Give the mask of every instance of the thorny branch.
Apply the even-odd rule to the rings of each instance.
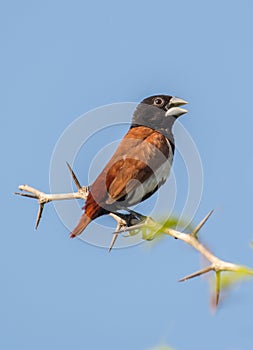
[[[137,229],[141,230],[142,229],[148,228],[157,233],[160,232],[180,240],[191,246],[207,259],[210,263],[207,267],[188,275],[180,279],[179,282],[186,281],[190,279],[207,273],[211,271],[215,271],[216,281],[215,305],[218,305],[220,293],[221,273],[226,271],[233,272],[244,273],[249,275],[253,275],[253,269],[243,266],[225,261],[216,256],[203,244],[198,240],[198,234],[200,230],[212,214],[213,210],[210,211],[191,233],[186,233],[164,226],[147,216],[143,222],[143,216],[134,212],[129,210],[130,214],[124,215],[116,215],[113,213],[108,214],[117,221],[117,227],[114,233],[109,249],[110,252],[119,234],[123,232],[131,232]],[[81,199],[86,200],[88,195],[89,190],[88,186],[81,186],[74,172],[68,163],[67,164],[68,168],[75,184],[77,188],[77,192],[70,193],[48,194],[43,192],[28,185],[20,185],[19,188],[20,192],[15,192],[16,195],[37,199],[39,204],[38,214],[37,215],[35,228],[37,229],[42,215],[45,204],[53,201],[60,200]],[[137,222],[137,224],[132,224]]]

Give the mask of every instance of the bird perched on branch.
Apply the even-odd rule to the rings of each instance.
[[[156,95],[144,99],[137,107],[134,111],[130,128],[124,137],[110,160],[90,187],[89,193],[84,208],[84,212],[79,222],[70,235],[72,238],[81,234],[91,221],[103,215],[111,213],[117,214],[118,210],[123,210],[141,202],[148,198],[157,191],[160,186],[165,183],[169,175],[174,153],[174,138],[172,132],[172,128],[176,119],[187,112],[187,110],[179,107],[188,103],[183,99],[166,95]]]

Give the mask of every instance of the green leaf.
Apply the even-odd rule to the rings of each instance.
[[[173,217],[166,218],[162,218],[159,220],[160,224],[147,224],[145,225],[140,229],[142,234],[142,239],[150,241],[156,239],[160,239],[164,237],[164,230],[169,228],[176,229],[184,229],[184,232],[189,232],[193,230],[193,226],[184,220],[175,216],[171,216]]]
[[[222,272],[221,274],[220,285],[222,290],[228,289],[234,286],[234,285],[242,282],[248,280],[248,279],[253,277],[252,274],[252,270],[242,267],[241,270],[240,270],[236,272]]]

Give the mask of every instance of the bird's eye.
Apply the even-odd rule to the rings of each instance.
[[[164,100],[162,98],[158,97],[159,98],[155,98],[153,103],[154,105],[159,107],[163,106],[164,102]]]

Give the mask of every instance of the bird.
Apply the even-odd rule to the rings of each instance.
[[[132,120],[129,129],[121,141],[115,152],[95,180],[89,187],[89,192],[83,208],[84,212],[81,217],[77,225],[70,234],[71,238],[79,236],[92,221],[99,217],[112,213],[116,215],[122,210],[127,210],[131,207],[145,200],[154,194],[166,181],[169,176],[173,160],[175,145],[172,129],[174,123],[178,117],[188,112],[186,109],[179,107],[188,103],[188,102],[180,98],[173,96],[161,94],[150,96],[142,100],[137,106],[133,113]]]

